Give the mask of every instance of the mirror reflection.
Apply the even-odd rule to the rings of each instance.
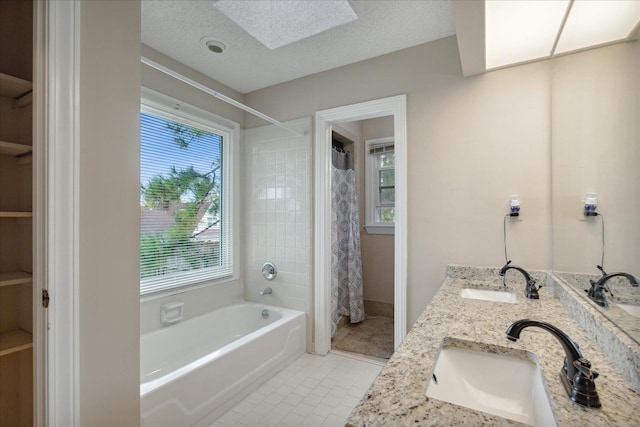
[[[553,268],[555,272],[630,336],[640,343],[640,287],[632,287],[633,278],[640,278],[640,41],[636,40],[594,49],[553,59],[551,83],[552,105],[552,168]],[[630,276],[619,275],[608,279],[604,274],[622,272]]]

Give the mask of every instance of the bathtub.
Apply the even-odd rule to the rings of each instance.
[[[261,304],[245,302],[225,307],[167,327],[141,335],[141,384],[140,389],[142,426],[148,427],[171,426],[207,426],[265,381],[304,352],[305,348],[305,316],[303,312]]]

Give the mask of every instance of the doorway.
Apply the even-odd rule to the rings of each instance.
[[[394,296],[393,321],[394,349],[396,349],[406,334],[406,273],[407,269],[406,256],[407,252],[406,165],[406,94],[392,97],[320,111],[316,112],[315,159],[315,236],[314,281],[315,285],[314,348],[317,354],[327,354],[331,348],[331,184],[331,170],[332,130],[340,123],[371,119],[387,116],[393,116],[396,170],[395,175],[395,215],[394,238]]]
[[[342,351],[354,355],[377,359],[382,362],[388,360],[393,352],[394,254],[394,187],[393,115],[371,119],[332,124],[332,269],[332,325],[331,351]]]

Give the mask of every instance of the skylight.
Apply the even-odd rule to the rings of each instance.
[[[640,1],[627,0],[621,1],[581,1],[574,2],[554,54],[564,53],[602,44],[626,39],[630,33],[640,20]]]
[[[485,18],[486,26],[486,65],[487,69],[549,57],[559,29],[569,4],[569,0],[555,1],[520,1],[487,1]]]
[[[275,49],[312,36],[344,24],[354,21],[357,17],[347,0],[327,0],[319,1],[297,0],[256,0],[252,1],[240,0],[219,0],[214,2],[213,6],[237,24],[266,47],[270,49]]]
[[[492,69],[539,59],[547,59],[553,56],[604,44],[626,40],[640,21],[640,0],[547,0],[533,1],[519,0],[515,1],[487,0],[485,4],[486,69]]]

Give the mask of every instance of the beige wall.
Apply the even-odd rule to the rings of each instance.
[[[365,223],[366,195],[365,185],[363,184],[358,190],[360,213],[362,259],[364,290],[364,299],[394,304],[394,235],[369,234],[364,227]],[[379,118],[362,121],[362,143],[358,151],[359,156],[358,169],[359,182],[365,182],[365,160],[367,156],[364,142],[369,139],[390,137],[394,136],[393,123],[393,116]]]
[[[640,143],[640,40],[592,50],[555,59],[552,64],[553,170],[553,202],[554,270],[599,274],[595,266],[601,263],[601,217],[585,219],[582,214],[585,192],[598,192],[598,209],[605,221],[605,271],[624,271],[640,276]]]
[[[550,128],[549,63],[545,61],[498,71],[471,78],[462,78],[456,38],[449,38],[292,81],[245,95],[245,103],[281,120],[312,114],[320,110],[405,93],[407,97],[408,137],[408,327],[412,325],[440,286],[448,263],[493,266],[501,266],[504,262],[502,242],[502,223],[510,193],[520,194],[523,202],[523,221],[509,223],[510,257],[514,263],[530,269],[547,269],[551,264],[550,209]],[[258,125],[257,120],[247,116],[246,127]]]
[[[140,5],[138,1],[109,2],[85,1],[80,4],[80,37],[79,162],[79,320],[79,385],[79,402],[80,426],[126,427],[139,425],[139,220],[139,103],[140,81]]]
[[[190,104],[238,123],[243,127],[245,115],[243,111],[211,96],[191,86],[146,65],[142,65],[142,86],[155,90],[174,98],[182,100]],[[194,70],[150,47],[143,44],[141,48],[141,55],[146,57],[210,88],[222,94],[238,101],[243,102],[242,94]]]

